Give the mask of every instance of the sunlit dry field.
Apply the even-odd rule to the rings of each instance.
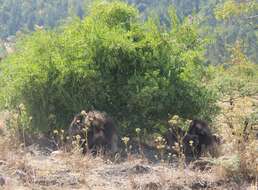
[[[79,151],[71,152],[66,152],[62,150],[51,151],[46,145],[45,140],[38,141],[27,147],[18,146],[9,135],[9,131],[5,127],[3,119],[1,125],[2,132],[0,142],[0,181],[1,189],[7,190],[32,189],[38,190],[43,189],[88,189],[105,190],[112,189],[116,190],[131,189],[153,190],[160,189],[176,189],[180,190],[195,189],[207,189],[214,190],[218,189],[247,190],[257,190],[257,181],[253,180],[243,180],[239,172],[238,159],[235,155],[234,150],[233,143],[226,140],[219,146],[220,154],[219,158],[204,157],[188,165],[184,164],[169,163],[161,160],[150,160],[141,155],[131,154],[125,159],[114,159],[101,155],[95,157],[88,155],[82,155]],[[226,130],[218,132],[228,139],[233,138]],[[253,167],[257,167],[257,163],[251,163]],[[218,116],[218,120],[222,120],[223,116]],[[253,155],[247,155],[247,160]],[[246,110],[247,113],[252,110]],[[2,116],[6,115],[2,112]]]

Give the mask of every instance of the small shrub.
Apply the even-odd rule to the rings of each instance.
[[[9,113],[9,116],[6,122],[6,127],[8,130],[10,135],[11,140],[15,143],[15,146],[19,146],[21,144],[24,146],[29,145],[27,144],[31,143],[31,138],[34,131],[32,131],[31,123],[33,118],[28,114],[25,106],[23,105],[25,104],[20,104],[17,109],[16,109]]]

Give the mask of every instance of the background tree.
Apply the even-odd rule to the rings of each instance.
[[[203,37],[209,37],[211,42],[207,47],[206,55],[207,57],[207,63],[216,64],[221,64],[229,60],[231,55],[230,51],[236,41],[243,40],[243,51],[251,61],[256,63],[258,59],[257,54],[257,32],[253,29],[257,27],[257,2],[254,0],[246,1],[224,0],[226,1],[212,0],[125,0],[129,3],[137,7],[140,13],[141,19],[146,20],[150,17],[154,18],[155,22],[160,23],[160,28],[171,28],[168,7],[175,6],[180,21],[182,21],[187,17],[191,18],[194,23],[199,24],[199,29]],[[46,28],[52,28],[65,22],[70,22],[68,21],[77,16],[80,18],[88,14],[89,6],[96,1],[88,0],[58,0],[54,1],[44,0],[27,1],[17,0],[0,0],[0,38],[5,39],[10,35],[14,35],[19,31],[25,32],[34,31],[36,26],[43,26]]]

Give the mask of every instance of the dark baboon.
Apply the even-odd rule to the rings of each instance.
[[[191,135],[195,135],[198,136],[198,144],[195,149],[196,155],[198,157],[200,157],[202,153],[209,149],[213,144],[215,139],[214,138],[210,129],[207,123],[201,120],[193,120],[190,125],[188,130],[187,134]]]
[[[215,150],[211,150],[215,148],[214,144],[219,143],[218,137],[215,137],[212,133],[206,122],[199,120],[193,120],[190,124],[190,125],[187,131],[182,130],[180,127],[176,126],[172,126],[166,134],[165,133],[165,138],[167,142],[167,144],[170,148],[173,154],[176,151],[173,151],[173,146],[177,143],[180,145],[182,145],[182,149],[186,157],[191,160],[192,159],[200,157],[203,152],[208,151],[212,154],[213,157],[215,154]]]
[[[99,148],[103,148],[104,151],[108,150],[114,153],[118,151],[117,142],[118,144],[118,138],[117,133],[113,119],[110,117],[105,113],[97,111],[90,111],[86,113],[85,111],[82,111],[81,114],[76,115],[71,125],[69,130],[69,134],[70,138],[74,138],[74,136],[80,136],[80,142],[83,149],[83,153],[86,153],[88,151],[92,153],[96,153],[99,149]]]
[[[188,131],[188,134],[197,135],[198,135],[200,139],[200,143],[203,144],[208,145],[212,144],[212,139],[213,139],[211,130],[210,129],[207,123],[201,120],[193,120],[190,124]]]

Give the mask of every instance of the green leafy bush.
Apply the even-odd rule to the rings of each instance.
[[[13,107],[22,103],[26,106],[33,119],[33,126],[44,131],[52,129],[50,118],[55,117],[57,127],[67,127],[74,114],[83,109],[93,109],[104,110],[113,116],[118,122],[122,132],[132,132],[136,127],[144,128],[149,132],[154,130],[153,126],[158,126],[157,123],[164,123],[167,119],[169,114],[176,114],[186,118],[199,117],[205,119],[210,119],[216,111],[214,94],[205,87],[203,80],[206,70],[203,64],[203,50],[204,42],[200,39],[194,24],[183,23],[171,31],[162,31],[150,20],[143,23],[138,17],[137,11],[132,7],[125,4],[116,2],[117,3],[96,4],[92,9],[91,14],[82,21],[76,20],[71,24],[56,32],[38,31],[21,41],[17,48],[17,52],[6,59],[1,66],[0,85],[1,90],[0,99],[2,105]]]

